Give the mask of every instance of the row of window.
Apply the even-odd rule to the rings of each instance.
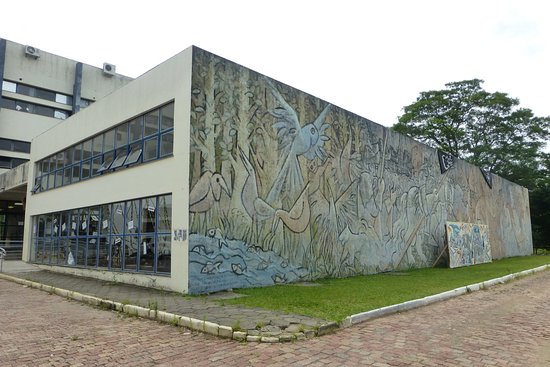
[[[32,191],[39,192],[67,185],[112,171],[121,169],[172,155],[173,149],[174,103],[172,102],[121,124],[107,131],[41,160],[36,163],[34,185]]]
[[[25,112],[63,120],[70,116],[70,112],[69,111],[57,109],[52,107],[37,104],[3,97],[1,99],[1,107],[22,112]]]
[[[3,80],[2,85],[2,90],[10,92],[29,96],[42,99],[67,105],[72,106],[73,100],[72,96],[61,93],[56,92],[41,88],[28,85],[5,80]],[[84,108],[90,105],[93,101],[85,99],[81,99],[80,107]]]
[[[17,152],[30,153],[30,143],[21,141],[8,139],[4,138],[0,138],[0,150],[3,150]]]
[[[16,158],[12,157],[0,156],[0,168],[3,169],[11,169],[16,167],[28,161],[28,159],[24,159]]]
[[[172,201],[171,195],[163,195],[89,207],[41,215],[33,217],[32,261],[41,264],[105,269],[115,271],[161,273],[171,273],[171,223]]]

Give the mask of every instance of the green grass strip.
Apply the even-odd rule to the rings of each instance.
[[[308,286],[292,284],[260,288],[241,289],[234,291],[248,296],[230,300],[223,300],[224,304],[235,304],[251,307],[257,307],[289,313],[317,317],[327,320],[340,321],[350,315],[431,295],[529,269],[550,263],[550,257],[533,255],[496,260],[491,263],[453,269],[445,268],[434,268],[416,269],[402,272],[350,277],[342,279],[325,279],[316,281],[314,286]]]

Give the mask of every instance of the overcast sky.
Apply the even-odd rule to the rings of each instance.
[[[136,77],[191,45],[195,45],[267,75],[386,126],[395,124],[404,106],[414,102],[421,91],[444,88],[445,83],[475,78],[483,79],[485,89],[491,92],[500,91],[520,99],[522,107],[531,108],[538,116],[550,116],[548,89],[550,85],[550,14],[545,1],[470,0],[452,1],[345,1],[269,0],[245,1],[238,0],[154,1],[39,1],[19,0],[2,3],[2,17],[0,23],[0,37],[100,67],[105,62],[115,64],[119,73]]]

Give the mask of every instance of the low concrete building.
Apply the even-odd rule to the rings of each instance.
[[[269,285],[325,277],[339,277],[431,266],[445,247],[446,221],[485,224],[483,238],[489,238],[493,258],[531,254],[532,248],[527,190],[349,112],[196,47],[192,46],[37,137],[32,143],[27,202],[24,259],[53,270],[191,293],[209,292],[231,288]],[[488,243],[483,243],[484,257],[489,255]]]

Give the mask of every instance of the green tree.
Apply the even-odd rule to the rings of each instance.
[[[536,197],[550,197],[549,156],[543,150],[550,136],[550,117],[536,117],[530,109],[520,107],[518,99],[509,97],[506,93],[499,92],[489,93],[482,88],[483,80],[474,79],[445,84],[445,89],[422,92],[414,103],[404,107],[404,113],[393,127],[395,131],[405,134],[432,147],[440,149],[528,188],[531,198],[533,227],[536,242],[541,234],[539,229],[550,228],[550,217],[546,213],[550,212],[548,200],[538,200],[534,202]],[[546,241],[550,242],[550,237],[546,236]]]

